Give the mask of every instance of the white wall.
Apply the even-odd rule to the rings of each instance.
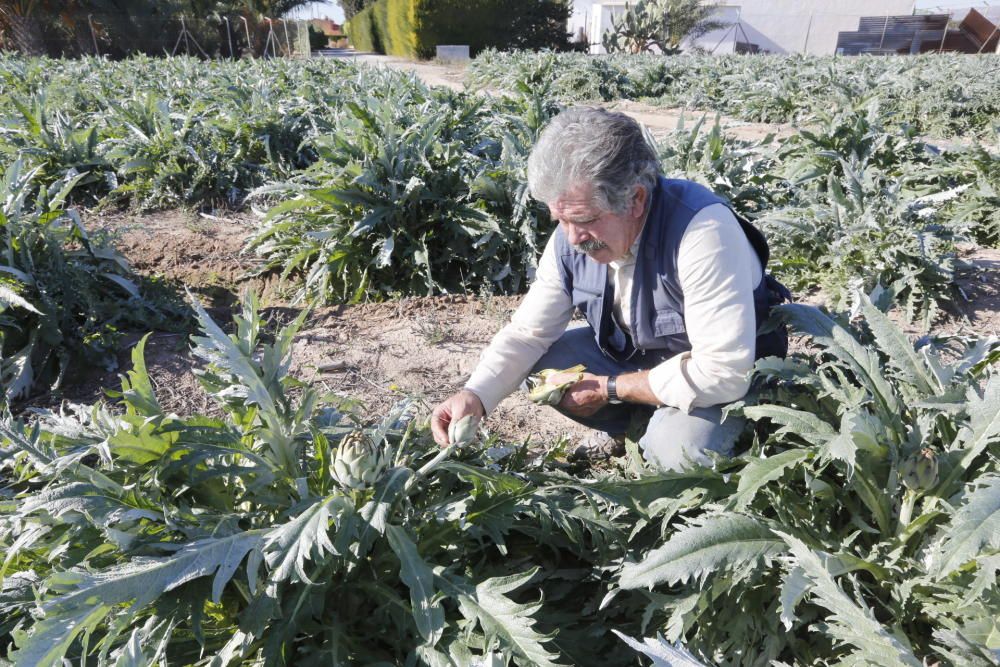
[[[575,38],[581,28],[587,33],[589,38],[593,41],[593,36],[589,34],[590,26],[590,17],[594,0],[575,0],[572,7],[573,11],[569,20],[569,33]]]
[[[758,43],[762,49],[776,53],[806,53],[816,55],[834,55],[838,32],[856,30],[861,16],[910,15],[913,9],[913,0],[840,0],[836,3],[814,0],[744,0],[727,4],[740,6],[740,23],[752,43]]]
[[[720,5],[719,13],[724,21],[733,22],[738,15],[741,30],[731,29],[720,30],[702,37],[696,44],[700,48],[717,53],[732,53],[737,40],[758,44],[761,50],[776,53],[807,53],[815,55],[834,55],[838,32],[856,30],[861,16],[908,15],[913,12],[914,0],[840,0],[836,3],[823,0],[724,0]],[[622,11],[625,1],[575,0],[571,25],[574,35],[579,25],[590,24],[588,33],[592,43],[600,41],[600,37],[609,26],[611,11]],[[593,48],[592,52],[603,52],[602,48]]]

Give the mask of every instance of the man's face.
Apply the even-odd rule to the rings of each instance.
[[[577,251],[585,253],[597,262],[604,264],[624,258],[642,229],[645,198],[645,190],[640,187],[628,210],[622,214],[605,211],[594,205],[592,185],[586,184],[570,187],[553,202],[547,202],[551,215],[561,225],[568,240]]]

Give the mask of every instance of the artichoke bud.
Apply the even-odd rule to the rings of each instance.
[[[371,438],[361,431],[354,431],[343,438],[339,445],[334,459],[330,467],[331,477],[345,490],[358,490],[371,486],[381,477],[386,465],[375,445]]]
[[[479,424],[481,420],[478,416],[471,414],[457,420],[452,420],[449,426],[448,433],[449,444],[460,446],[467,444],[476,438]]]
[[[545,405],[557,405],[561,400],[566,390],[582,379],[582,374],[586,370],[584,365],[578,365],[564,370],[554,369],[545,369],[534,375],[528,377],[527,382],[529,389],[529,397],[534,403]],[[549,383],[553,376],[567,373],[575,374],[574,379],[558,384]]]
[[[938,483],[938,464],[936,455],[931,449],[925,448],[906,459],[900,466],[900,475],[905,486],[913,490],[928,490]]]

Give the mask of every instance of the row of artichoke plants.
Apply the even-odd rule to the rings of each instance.
[[[0,423],[0,549],[0,654],[15,665],[234,664],[627,665],[637,660],[623,641],[666,665],[1000,665],[1000,457],[1000,348],[996,339],[927,338],[914,345],[883,312],[895,295],[884,291],[857,298],[854,319],[793,304],[780,313],[813,350],[759,363],[753,391],[736,410],[748,420],[742,455],[679,474],[647,470],[634,444],[615,468],[573,475],[559,462],[559,452],[497,442],[484,431],[443,450],[432,444],[424,406],[406,402],[374,424],[362,425],[345,402],[289,377],[292,342],[308,311],[280,331],[267,331],[252,296],[228,335],[195,303],[201,331],[191,344],[206,365],[198,373],[202,388],[219,405],[219,416],[168,414],[160,407],[137,345],[133,368],[122,380],[119,405],[68,406],[25,423],[7,415]]]
[[[933,137],[991,137],[1000,111],[1000,94],[993,80],[999,58],[994,55],[933,54],[921,56],[863,57],[748,55],[617,55],[597,56],[569,53],[500,52],[490,49],[480,53],[467,70],[467,82],[474,87],[511,91],[520,80],[551,86],[554,96],[565,102],[611,102],[621,100],[642,100],[660,106],[716,111],[748,121],[776,123],[804,122],[811,116],[839,105],[841,98],[862,99],[878,94],[888,114],[901,123]]]

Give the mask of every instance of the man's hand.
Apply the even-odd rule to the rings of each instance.
[[[458,420],[470,414],[480,417],[485,417],[485,409],[479,397],[471,391],[463,389],[445,400],[433,410],[431,418],[431,427],[435,442],[442,446],[450,445],[448,437],[448,428],[452,421]]]
[[[607,404],[607,376],[599,376],[584,372],[581,379],[567,389],[559,405],[562,410],[575,416],[584,417],[591,416]],[[551,384],[558,384],[572,380],[575,374],[559,374],[551,378]]]

